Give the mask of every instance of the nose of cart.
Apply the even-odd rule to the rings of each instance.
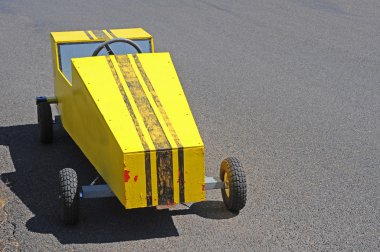
[[[187,202],[195,202],[205,200],[203,148],[176,148],[165,150],[151,150],[141,153],[125,153],[125,159],[124,176],[125,186],[126,202],[125,207],[128,208],[164,205],[170,205]]]

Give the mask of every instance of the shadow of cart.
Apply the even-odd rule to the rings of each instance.
[[[81,184],[89,184],[98,174],[80,150],[58,123],[54,130],[55,143],[48,145],[40,144],[37,137],[38,126],[34,124],[5,127],[0,127],[0,145],[8,146],[14,167],[15,172],[1,174],[1,179],[10,189],[30,210],[35,215],[25,224],[29,231],[43,233],[52,233],[62,244],[73,243],[96,243],[113,242],[179,236],[178,232],[173,222],[172,216],[177,215],[195,214],[205,218],[218,219],[233,218],[235,215],[226,210],[222,202],[218,201],[208,201],[196,203],[184,210],[157,210],[153,208],[134,209],[126,211],[116,198],[84,200],[81,203],[81,220],[77,225],[68,227],[63,225],[57,214],[58,206],[58,173],[62,168],[70,167],[76,170]]]

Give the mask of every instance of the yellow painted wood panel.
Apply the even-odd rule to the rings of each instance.
[[[102,115],[91,94],[87,89],[81,77],[75,68],[73,68],[73,84],[71,92],[59,100],[65,107],[64,113],[61,114],[63,125],[71,137],[110,187],[122,204],[125,204],[125,194],[123,176],[123,153],[118,143],[107,122]]]
[[[73,59],[73,65],[80,73],[84,80],[84,84],[95,102],[101,114],[107,122],[110,129],[124,153],[131,152],[139,152],[144,150],[136,129],[135,125],[126,107],[122,94],[119,89],[111,69],[105,57],[90,57],[84,58]]]
[[[125,209],[135,208],[146,207],[147,205],[146,179],[145,164],[145,155],[144,151],[139,153],[130,153],[124,155],[124,178],[126,197]]]
[[[154,88],[156,93],[160,100],[173,126],[176,133],[181,141],[183,147],[203,146],[203,142],[200,135],[181,85],[169,53],[156,53],[152,54],[138,54],[137,56],[141,63]]]
[[[147,32],[141,28],[129,28],[127,29],[103,29],[95,30],[73,31],[68,31],[52,32],[51,35],[53,39],[56,43],[68,43],[92,41],[102,41],[107,40],[114,37],[126,38],[131,39],[150,39],[153,44],[153,37]],[[105,36],[101,34],[104,32]]]
[[[198,147],[196,148],[184,148],[185,172],[185,202],[196,202],[205,200],[205,196],[206,196],[204,188],[205,182],[205,177],[204,154],[204,147]]]

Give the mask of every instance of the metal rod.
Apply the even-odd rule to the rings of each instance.
[[[81,198],[98,198],[115,197],[115,196],[107,184],[104,184],[100,185],[96,185],[82,186]]]
[[[36,103],[37,105],[42,102],[46,102],[50,104],[54,104],[58,103],[58,101],[57,97],[53,96],[52,97],[42,96],[37,96],[36,99]]]
[[[93,186],[99,178],[99,176],[98,176],[91,182],[90,186]]]
[[[225,185],[223,181],[218,177],[205,177],[205,190],[220,189],[226,188],[225,187]]]
[[[98,198],[115,197],[115,196],[107,184],[98,185],[94,185],[94,184],[99,178],[98,176],[90,185],[86,186],[82,186],[82,190],[80,194],[81,198]],[[226,188],[225,187],[225,185],[223,181],[218,177],[205,177],[205,190],[220,189]]]

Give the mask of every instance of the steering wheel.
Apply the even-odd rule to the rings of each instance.
[[[100,51],[105,47],[109,55],[114,55],[114,54],[109,45],[113,43],[118,42],[126,43],[132,46],[137,52],[138,53],[142,53],[142,51],[138,44],[135,42],[131,40],[123,38],[115,38],[104,42],[97,47],[94,51],[92,55],[93,56],[97,56]]]

